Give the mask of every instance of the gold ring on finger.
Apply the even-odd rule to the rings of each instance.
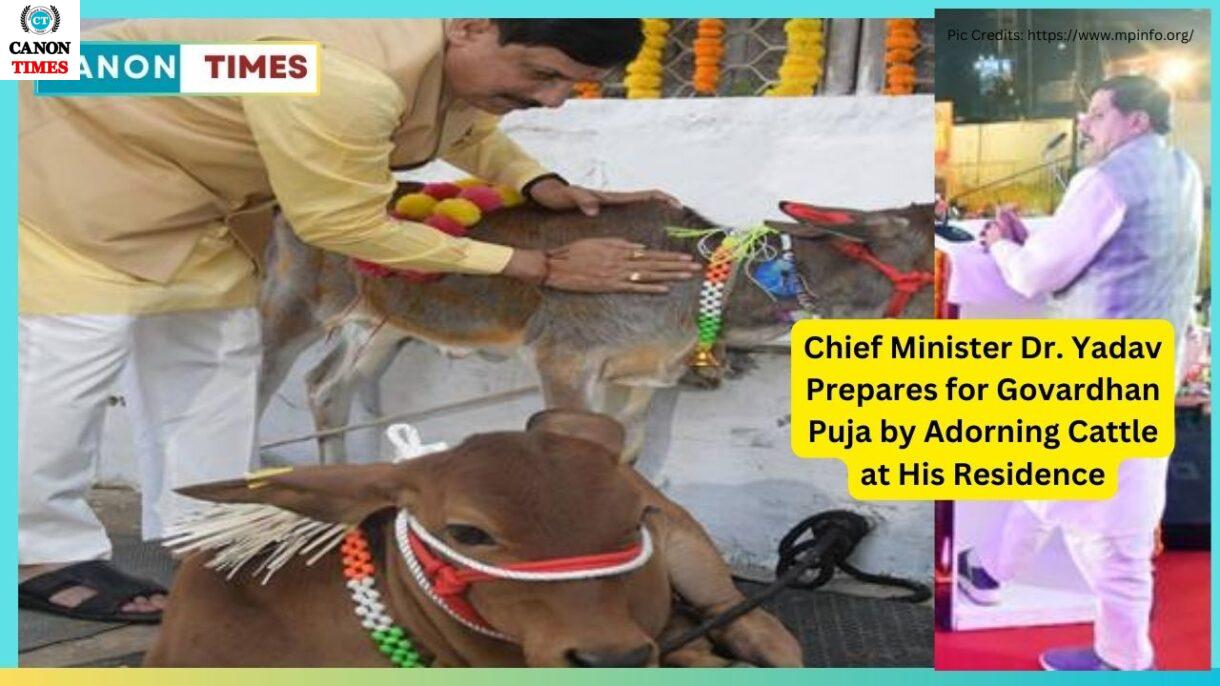
[[[638,282],[641,280],[642,276],[640,272],[636,271],[631,273],[627,279],[631,282]]]

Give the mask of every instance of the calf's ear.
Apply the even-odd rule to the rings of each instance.
[[[178,493],[185,496],[218,503],[255,503],[273,505],[319,521],[356,524],[381,509],[411,507],[437,455],[397,464],[388,463],[310,467],[258,472],[241,479],[200,484],[176,489]]]
[[[528,420],[526,430],[551,433],[592,442],[604,448],[616,457],[621,455],[624,447],[625,433],[622,425],[607,415],[577,410],[559,409],[552,409],[537,413]]]

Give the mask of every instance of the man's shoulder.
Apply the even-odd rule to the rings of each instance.
[[[1157,175],[1172,175],[1184,181],[1200,178],[1201,174],[1197,163],[1181,148],[1171,145],[1163,135],[1148,134],[1147,136],[1123,146],[1096,165],[1098,172],[1103,175],[1115,186],[1124,186],[1146,178],[1150,170]]]
[[[1065,195],[1065,202],[1069,196],[1077,195],[1085,195],[1096,192],[1113,193],[1115,188],[1114,170],[1107,167],[1103,162],[1087,166],[1081,169],[1072,177]]]
[[[1171,151],[1176,165],[1182,172],[1183,177],[1190,180],[1201,180],[1202,174],[1199,166],[1195,160],[1182,148],[1172,147]]]

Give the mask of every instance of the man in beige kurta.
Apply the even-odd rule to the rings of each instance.
[[[231,42],[274,39],[311,40],[321,43],[321,91],[317,96],[35,98],[27,82],[19,95],[19,561],[22,566],[22,605],[98,618],[156,618],[162,599],[160,588],[116,581],[107,535],[83,498],[92,480],[105,406],[125,373],[142,454],[143,534],[151,540],[178,504],[173,487],[239,475],[248,469],[255,444],[255,396],[260,352],[256,268],[277,204],[303,240],[317,247],[392,267],[508,276],[566,290],[661,292],[665,281],[688,277],[698,268],[685,256],[647,251],[618,240],[581,240],[552,256],[448,236],[425,225],[391,219],[384,210],[396,184],[391,172],[442,159],[488,181],[512,186],[545,207],[596,212],[599,204],[668,196],[656,192],[610,193],[571,186],[532,159],[497,128],[497,116],[516,108],[561,105],[576,80],[597,79],[638,51],[640,39],[636,20],[417,20],[121,21],[84,34],[85,40]]]

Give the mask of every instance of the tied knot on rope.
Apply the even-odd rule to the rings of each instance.
[[[410,535],[410,544],[425,574],[431,583],[435,593],[444,598],[460,597],[464,594],[473,580],[468,571],[457,568],[447,562],[439,555],[432,552],[418,537]]]
[[[441,563],[433,566],[433,570],[429,570],[427,564],[424,569],[432,579],[434,592],[443,597],[459,596],[465,593],[471,582],[462,574],[462,570]]]

